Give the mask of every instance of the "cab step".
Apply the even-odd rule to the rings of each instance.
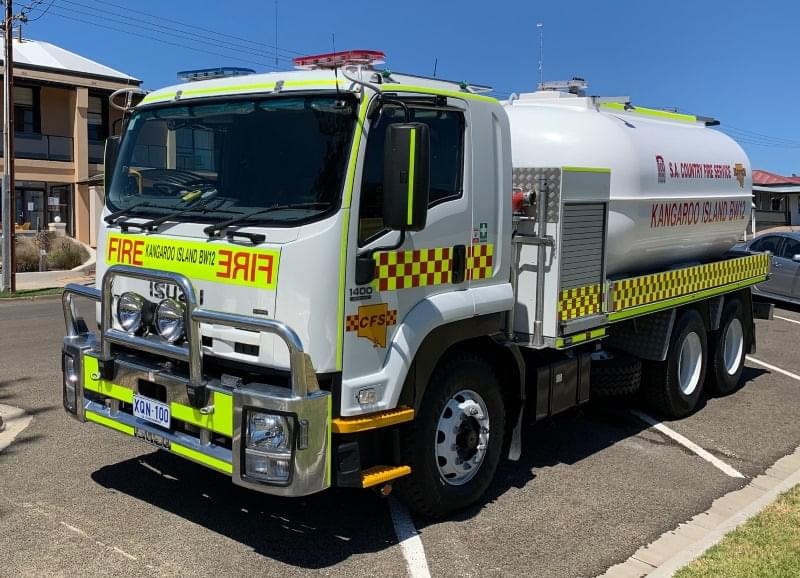
[[[412,470],[410,466],[403,465],[401,466],[375,466],[362,471],[361,478],[362,488],[366,488],[385,483],[397,478],[410,474]]]

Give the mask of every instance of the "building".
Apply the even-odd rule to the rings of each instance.
[[[120,112],[109,106],[108,96],[117,89],[141,85],[140,80],[49,43],[40,41],[14,38],[14,88],[13,105],[15,140],[15,219],[20,229],[47,229],[50,222],[60,221],[65,224],[67,233],[88,244],[95,245],[96,222],[102,205],[102,187],[93,186],[90,177],[103,173],[104,142],[120,118]]]
[[[756,215],[756,227],[758,231],[777,226],[800,225],[800,177],[794,176],[784,176],[761,170],[753,170],[753,190]]]

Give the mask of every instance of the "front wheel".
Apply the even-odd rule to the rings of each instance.
[[[396,487],[401,498],[415,512],[431,517],[441,517],[471,505],[479,500],[491,483],[500,459],[505,429],[505,408],[498,379],[491,366],[479,357],[469,354],[459,354],[444,360],[436,369],[424,395],[416,419],[401,430],[401,448],[405,463],[411,466],[412,473],[397,482]]]

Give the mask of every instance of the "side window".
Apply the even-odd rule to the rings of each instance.
[[[790,238],[785,238],[784,241],[780,256],[787,259],[791,260],[794,256],[800,254],[800,241]]]
[[[430,190],[429,207],[440,203],[459,198],[462,194],[463,172],[464,118],[462,112],[451,109],[422,108],[410,108],[410,121],[426,123],[430,129]],[[362,245],[384,231],[382,221],[382,192],[384,145],[386,125],[404,122],[404,111],[398,107],[386,106],[382,111],[377,123],[372,126],[369,133],[364,162],[359,213],[359,244]]]
[[[778,249],[780,245],[781,237],[775,236],[768,236],[755,242],[750,246],[750,250],[760,252],[770,251],[773,255],[778,253]]]

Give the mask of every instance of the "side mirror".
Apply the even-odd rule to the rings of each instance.
[[[111,176],[113,174],[119,151],[120,143],[120,136],[111,136],[106,139],[104,151],[104,188],[107,193],[111,184]]]
[[[385,227],[394,230],[417,231],[425,227],[427,214],[430,184],[430,138],[428,125],[421,123],[404,123],[402,124],[391,124],[387,127],[385,139],[383,190],[383,222]]]
[[[800,263],[800,254],[796,254],[792,257],[792,261],[798,263]]]

